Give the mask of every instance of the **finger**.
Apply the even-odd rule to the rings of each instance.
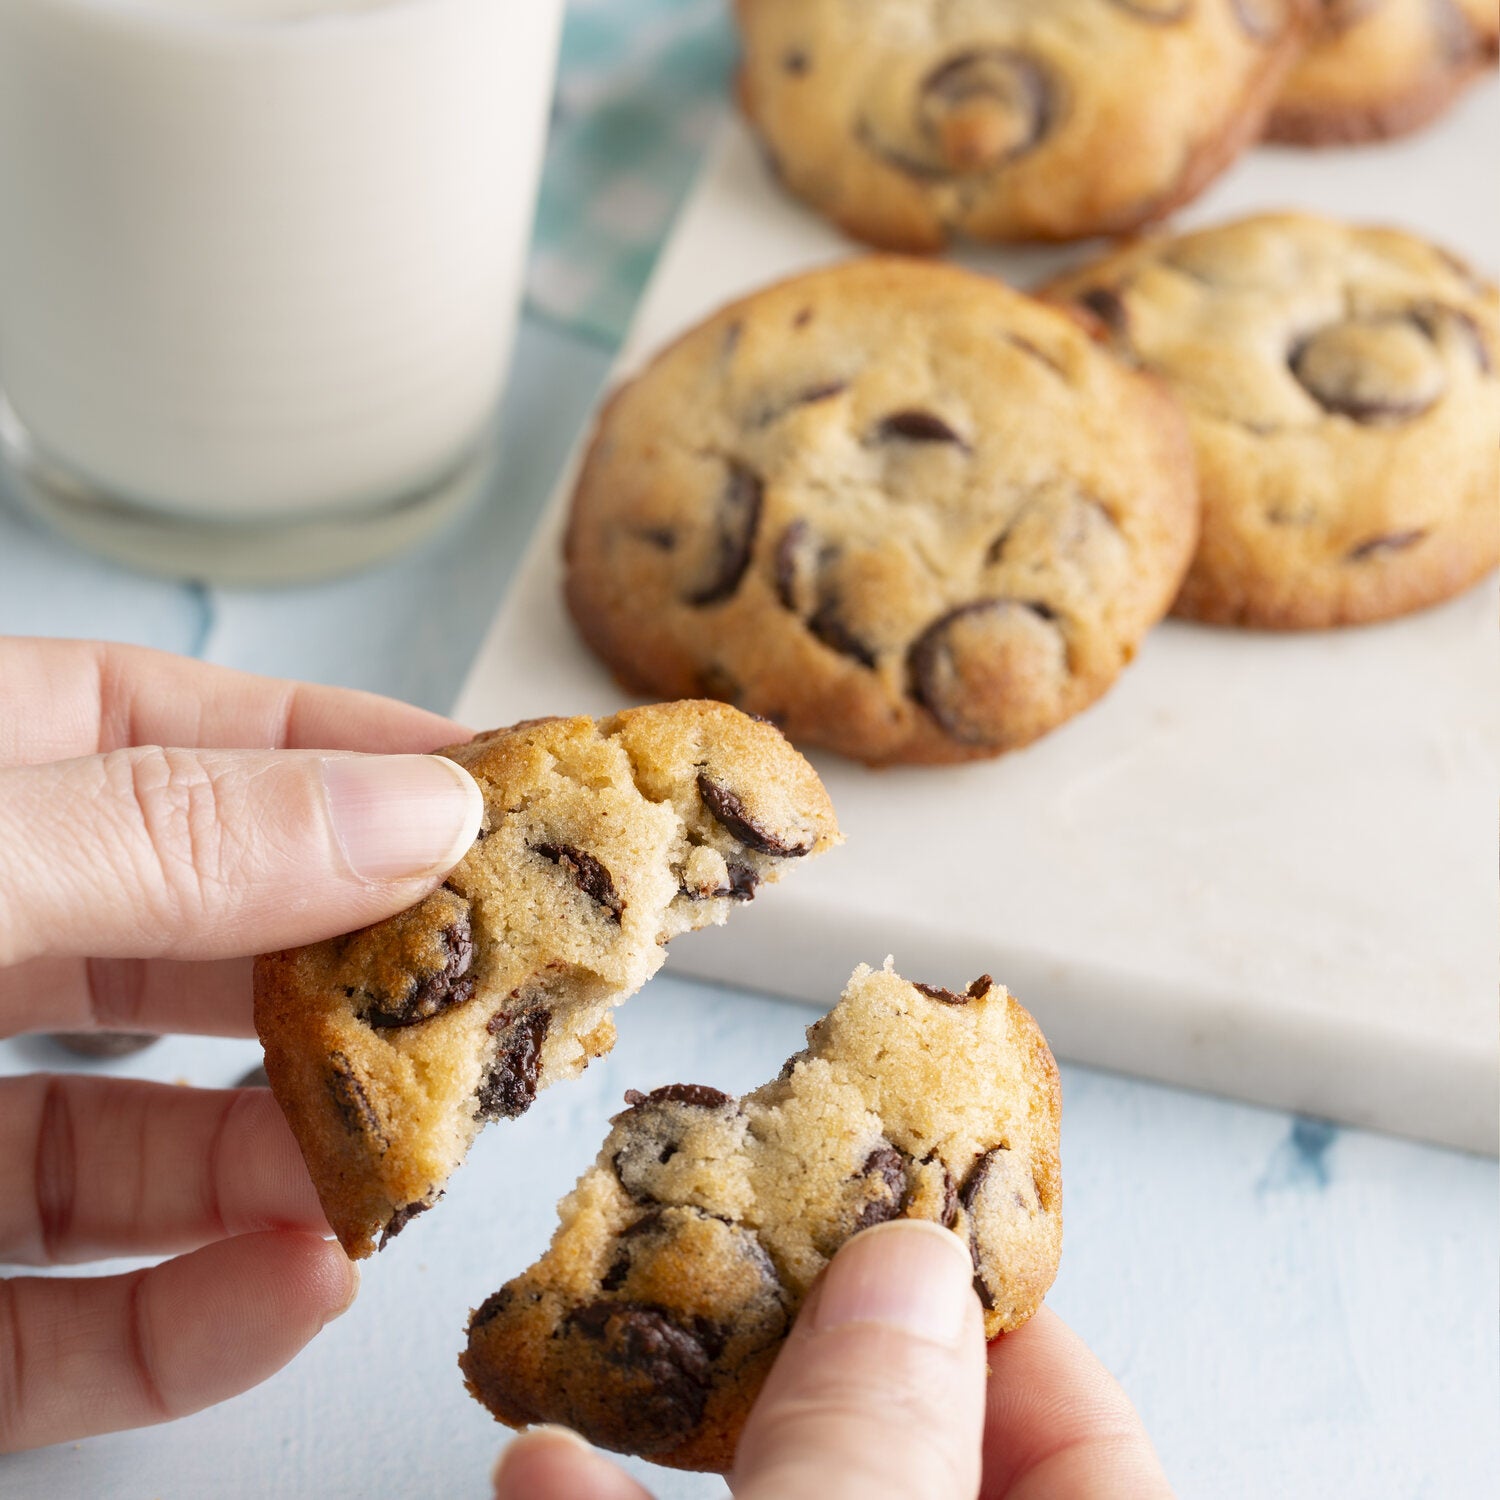
[[[173,1253],[249,1232],[281,1228],[329,1232],[298,1148],[274,1100],[265,1089],[200,1090],[143,1082],[29,1074],[0,1083],[0,1260],[29,1265],[81,1261],[112,1255]]]
[[[384,753],[425,753],[467,738],[469,732],[441,716],[368,693],[296,683],[243,673],[140,647],[85,642],[0,638],[0,701],[27,709],[0,720],[0,765],[32,764],[73,758],[141,744],[166,744],[245,749],[303,748],[359,750]]]
[[[158,1034],[185,1033],[210,1036],[253,1037],[251,960],[243,958],[195,962],[129,959],[41,958],[0,970],[0,1037],[28,1031],[69,1032],[103,1031]]]
[[[309,752],[198,751],[140,748],[42,766],[0,769],[0,893],[0,965],[46,956],[209,958],[288,947],[367,925],[415,903],[463,855],[477,834],[482,810],[480,791],[464,769],[436,756],[323,756]]]
[[[169,1421],[232,1397],[258,1384],[290,1360],[322,1327],[348,1307],[357,1288],[357,1275],[334,1241],[283,1230],[227,1240],[145,1271],[104,1278],[18,1278],[0,1285],[0,1451],[16,1451],[94,1434]]]
[[[1116,1381],[1061,1319],[1044,1307],[1023,1327],[998,1339],[991,1348],[982,1500],[1171,1500],[1172,1491],[1137,1414]]]
[[[493,1474],[495,1500],[652,1500],[649,1492],[591,1447],[581,1437],[564,1427],[544,1426],[533,1429],[511,1440],[503,1452]]]
[[[806,1305],[745,1426],[729,1485],[739,1500],[971,1500],[978,1490],[985,1373],[982,1315],[972,1287],[973,1269],[966,1246],[953,1234],[925,1221],[894,1221],[859,1234],[838,1253]]]

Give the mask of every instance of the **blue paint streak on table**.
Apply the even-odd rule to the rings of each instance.
[[[1135,1398],[1184,1497],[1357,1496],[1367,1500],[1486,1496],[1500,1465],[1496,1279],[1500,1234],[1494,1162],[1065,1066],[1064,1161],[1068,1244],[1052,1304],[1083,1333]],[[369,1269],[360,1302],[278,1377],[245,1397],[166,1429],[108,1437],[0,1461],[0,1494],[20,1500],[59,1496],[486,1494],[485,1473],[504,1433],[462,1395],[452,1364],[467,1307],[523,1264],[552,1232],[555,1202],[590,1158],[625,1088],[688,1078],[739,1090],[763,1081],[798,1044],[807,1009],[665,976],[624,1012],[620,1048],[577,1083],[548,1093],[526,1119],[486,1133],[441,1211],[411,1226],[394,1253]],[[227,591],[149,580],[92,560],[38,531],[0,498],[0,633],[85,636],[138,642],[256,671],[368,688],[447,709],[546,494],[608,371],[608,352],[534,316],[524,322],[503,419],[501,473],[484,506],[417,553],[361,577],[276,592]],[[178,1039],[99,1070],[227,1086],[255,1060],[254,1044]],[[34,1037],[0,1044],[0,1074],[73,1064]],[[371,1322],[401,1319],[402,1369],[365,1369]],[[720,1481],[636,1467],[664,1500],[724,1495]],[[504,1252],[486,1252],[498,1204],[505,1204]],[[442,1414],[439,1423],[417,1422],[418,1399]]]

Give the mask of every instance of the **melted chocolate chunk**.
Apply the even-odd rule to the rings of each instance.
[[[875,430],[875,437],[881,441],[902,440],[915,443],[934,444],[952,444],[967,452],[970,446],[949,424],[935,414],[917,409],[895,412],[882,419]]]
[[[886,1144],[873,1149],[857,1175],[873,1187],[873,1194],[861,1209],[854,1223],[854,1232],[897,1218],[905,1205],[907,1193],[907,1158],[896,1147]]]
[[[789,50],[783,55],[782,62],[783,71],[792,76],[797,77],[805,76],[811,70],[811,60],[807,52],[799,48]]]
[[[328,1091],[346,1129],[352,1135],[363,1135],[377,1144],[381,1152],[387,1149],[388,1141],[381,1127],[380,1122],[348,1057],[341,1050],[329,1054],[330,1071],[327,1081]]]
[[[361,1015],[368,1025],[377,1029],[392,1029],[418,1024],[472,998],[476,981],[470,973],[474,952],[469,914],[464,912],[438,936],[443,958],[442,967],[434,972],[415,978],[405,996],[398,1003],[381,996],[373,996]]]
[[[726,479],[718,495],[716,525],[708,576],[702,586],[687,596],[687,603],[701,607],[723,602],[736,592],[749,566],[763,505],[764,485],[760,477],[737,460],[730,460]]]
[[[514,1300],[515,1294],[511,1287],[506,1286],[486,1298],[471,1316],[469,1330],[471,1334],[486,1325],[510,1307]]]
[[[907,657],[908,687],[911,696],[934,717],[945,732],[961,744],[994,744],[995,732],[986,705],[972,703],[962,668],[968,653],[992,659],[1003,652],[1026,662],[1031,670],[1066,669],[1065,651],[1057,635],[1055,610],[1040,602],[996,597],[958,606],[932,623],[910,646]],[[1038,622],[1047,628],[1047,637],[1038,634]]]
[[[514,1118],[524,1113],[534,1102],[538,1088],[542,1046],[550,1026],[551,1014],[549,1010],[539,1009],[526,1014],[515,1024],[513,1034],[497,1055],[478,1091],[478,1114],[481,1119]],[[498,1015],[488,1024],[491,1031],[503,1030],[509,1019]]]
[[[689,1330],[658,1305],[633,1302],[600,1300],[571,1311],[563,1325],[562,1333],[583,1338],[622,1378],[618,1406],[627,1408],[636,1451],[648,1454],[690,1434],[701,1420],[707,1402],[713,1362],[705,1341],[706,1328]]]
[[[990,975],[986,974],[971,983],[963,993],[959,994],[939,986],[922,983],[914,983],[914,988],[933,1000],[952,1005],[964,1005],[973,1000],[981,999],[988,994],[994,983]]]
[[[671,527],[659,526],[634,528],[631,534],[643,542],[660,551],[667,552],[675,550],[678,539],[677,534]]]
[[[626,904],[618,894],[609,871],[593,856],[570,845],[544,843],[530,846],[534,852],[563,869],[572,879],[575,885],[608,913],[615,923],[619,923]]]
[[[853,631],[842,618],[838,600],[828,599],[807,622],[807,628],[813,636],[830,649],[841,655],[851,658],[867,669],[874,669],[877,665],[877,656],[874,650]]]
[[[1040,62],[1026,53],[1005,48],[974,49],[954,55],[932,70],[921,82],[916,104],[917,129],[949,172],[964,173],[996,170],[1033,150],[1051,130],[1055,113],[1052,83]]]
[[[1129,328],[1128,310],[1120,292],[1103,286],[1088,289],[1077,298],[1079,304],[1099,319],[1109,333],[1116,338],[1125,338]]]
[[[1344,561],[1349,563],[1360,562],[1379,556],[1405,550],[1421,542],[1429,534],[1423,529],[1414,529],[1409,531],[1387,534],[1369,539],[1357,545],[1345,553]]]
[[[634,1106],[644,1102],[657,1103],[679,1103],[701,1108],[718,1108],[733,1103],[731,1096],[710,1086],[691,1084],[670,1084],[656,1089],[644,1095],[635,1090],[627,1091],[626,1100]]]
[[[383,1229],[378,1245],[376,1250],[383,1250],[390,1239],[396,1237],[415,1217],[429,1209],[435,1200],[416,1202],[405,1205],[395,1211]]]
[[[700,771],[697,778],[698,789],[705,805],[713,817],[744,846],[760,852],[780,857],[801,857],[811,852],[812,844],[790,844],[756,822],[749,814],[742,801],[735,793],[713,781],[705,771]]]
[[[639,1202],[656,1202],[659,1183],[656,1169],[670,1161],[680,1151],[682,1132],[691,1127],[692,1115],[684,1116],[679,1110],[735,1111],[736,1106],[732,1097],[708,1086],[675,1083],[652,1091],[649,1095],[633,1089],[624,1094],[632,1113],[620,1121],[622,1144],[612,1158],[612,1166],[623,1188]]]
[[[1295,345],[1288,358],[1289,369],[1301,386],[1326,412],[1366,425],[1383,425],[1408,421],[1431,409],[1446,391],[1446,376],[1428,324],[1418,314],[1347,320],[1324,327]]]
[[[741,862],[726,861],[729,883],[714,890],[706,892],[689,888],[684,884],[679,884],[678,895],[692,901],[707,899],[727,899],[737,901],[752,901],[761,879],[751,867]]]
[[[795,393],[779,404],[766,408],[753,418],[754,425],[763,427],[770,425],[794,410],[833,399],[848,390],[848,383],[844,381],[826,381]]]

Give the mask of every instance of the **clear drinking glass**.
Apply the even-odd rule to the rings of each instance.
[[[152,570],[229,581],[292,581],[360,566],[403,547],[460,508],[484,480],[493,412],[510,352],[551,94],[563,0],[0,0],[0,448],[12,492],[55,527],[91,547]]]

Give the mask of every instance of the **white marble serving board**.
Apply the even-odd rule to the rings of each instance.
[[[1494,580],[1457,601],[1397,624],[1281,637],[1165,623],[1102,703],[1025,751],[972,767],[875,771],[815,753],[847,835],[848,845],[785,882],[722,930],[679,941],[671,960],[678,971],[830,1004],[855,963],[894,955],[903,972],[953,986],[989,970],[1034,1010],[1060,1056],[1459,1146],[1493,1152],[1497,1125],[1495,800],[1500,739]],[[1260,208],[1301,206],[1424,231],[1494,274],[1500,242],[1500,203],[1490,177],[1491,147],[1500,136],[1500,90],[1483,88],[1437,128],[1407,143],[1339,152],[1254,151],[1181,219],[1202,224]],[[620,363],[622,373],[727,298],[852,247],[772,184],[744,130],[732,123],[714,151],[664,253]],[[601,712],[629,701],[581,644],[561,604],[559,538],[571,477],[565,474],[476,662],[456,712],[477,727],[546,713]],[[1024,285],[1088,250],[975,252],[961,258]]]

